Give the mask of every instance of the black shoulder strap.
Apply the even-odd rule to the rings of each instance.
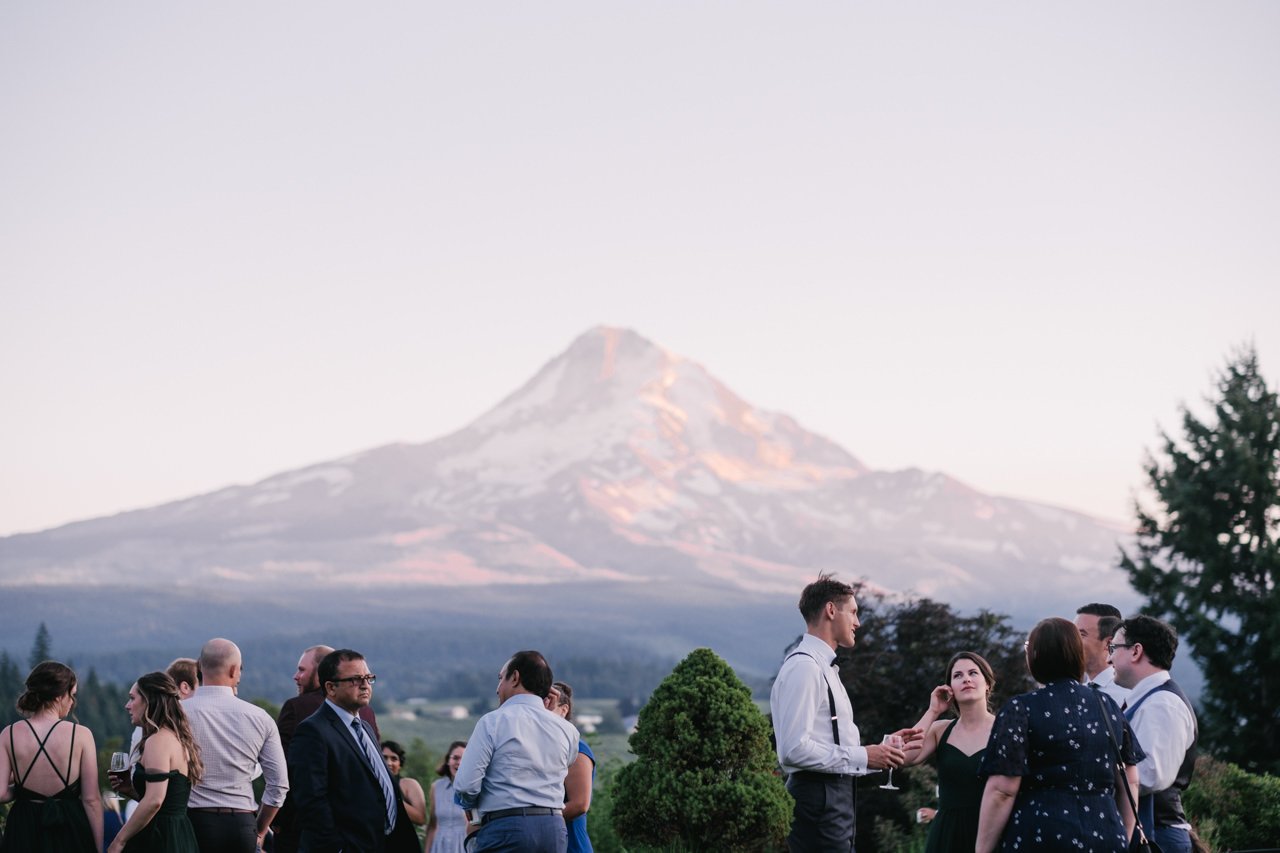
[[[959,718],[955,718],[947,727],[939,739],[939,747],[947,743],[950,734],[959,721]]]
[[[63,775],[45,746],[58,724],[64,721],[59,720],[52,725],[44,738],[39,738],[34,726],[29,719],[25,721],[29,727],[36,742],[37,749],[26,771],[18,781],[19,786],[24,786],[41,754],[43,754],[50,765],[63,783],[64,787],[70,784],[69,777]],[[12,742],[13,733],[11,728],[11,750],[13,749]],[[74,726],[73,728],[73,740],[74,738]],[[16,754],[14,760],[16,766]]]
[[[803,655],[812,659],[817,664],[827,690],[833,739],[836,746],[841,744],[837,722],[837,715],[834,703],[834,695],[829,682],[822,670],[822,664],[812,655],[806,652],[800,651],[796,651],[784,658],[784,662],[797,655]]]

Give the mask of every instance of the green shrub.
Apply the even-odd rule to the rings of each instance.
[[[1236,765],[1202,755],[1197,761],[1192,782],[1182,797],[1185,810],[1201,839],[1216,852],[1273,845],[1280,837],[1280,776],[1250,774]]]
[[[613,791],[612,824],[625,844],[669,848],[676,845],[695,851],[760,851],[776,849],[783,843],[791,822],[793,802],[775,771],[776,760],[770,744],[768,723],[750,697],[750,692],[725,662],[708,649],[695,649],[657,688],[642,711],[629,743],[638,760],[620,769]]]

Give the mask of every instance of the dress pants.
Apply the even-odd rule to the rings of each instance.
[[[256,816],[252,813],[220,813],[192,810],[188,810],[188,817],[192,825],[201,853],[255,853],[257,839],[256,824]]]
[[[793,853],[850,853],[853,849],[855,830],[855,778],[849,775],[811,774],[802,772],[790,774],[786,786],[795,801],[794,816],[787,849]]]
[[[1153,840],[1157,843],[1163,853],[1190,853],[1193,849],[1188,831],[1186,829],[1163,826],[1157,826]]]
[[[477,831],[474,847],[467,848],[474,853],[567,853],[567,833],[565,821],[560,814],[542,815],[513,815],[488,821]]]

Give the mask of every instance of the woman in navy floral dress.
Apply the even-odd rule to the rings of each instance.
[[[979,773],[988,776],[980,812],[977,851],[1071,851],[1075,853],[1125,853],[1135,823],[1125,792],[1116,786],[1115,756],[1107,721],[1119,740],[1129,786],[1137,793],[1137,764],[1145,757],[1118,706],[1108,696],[1081,684],[1085,658],[1077,627],[1064,618],[1043,619],[1030,633],[1026,653],[1030,673],[1044,687],[1011,699],[997,715]]]

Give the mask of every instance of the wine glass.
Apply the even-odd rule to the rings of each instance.
[[[882,739],[882,744],[888,746],[900,749],[904,748],[904,741],[901,735],[894,734],[885,734]],[[881,789],[890,790],[899,790],[898,787],[892,784],[892,766],[888,770],[888,780],[885,784],[880,786]]]
[[[117,776],[127,774],[129,766],[129,754],[124,752],[113,752],[110,761],[108,775],[115,775]],[[110,796],[113,799],[120,800],[125,799],[117,793],[113,792]]]

